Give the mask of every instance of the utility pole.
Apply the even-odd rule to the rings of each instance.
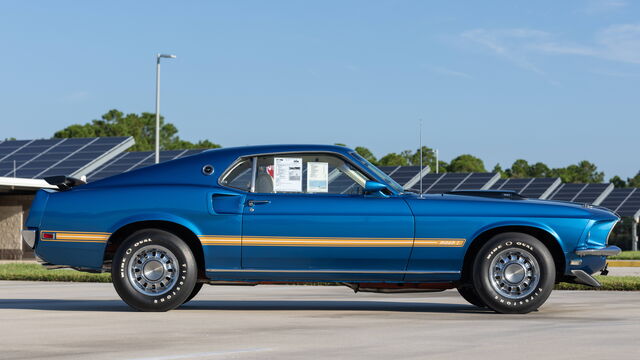
[[[640,222],[640,209],[635,215],[632,220],[632,247],[632,251],[638,251],[638,225]]]

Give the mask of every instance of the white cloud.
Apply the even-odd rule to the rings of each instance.
[[[606,12],[616,11],[622,9],[628,5],[627,1],[621,0],[590,0],[581,11],[587,14],[598,14]]]
[[[589,43],[579,43],[568,41],[563,41],[553,34],[535,29],[474,29],[462,33],[461,37],[484,47],[497,55],[521,68],[546,77],[551,83],[558,85],[555,81],[548,78],[547,73],[530,60],[533,54],[558,54],[590,57],[625,63],[640,64],[640,24],[616,24],[597,31],[593,36],[593,40]]]
[[[621,62],[640,64],[640,24],[620,24],[610,26],[597,32],[594,37],[594,43],[591,45],[580,45],[557,42],[544,42],[531,44],[529,48],[539,51],[548,53],[578,55],[596,57]]]
[[[462,37],[484,46],[505,59],[526,70],[531,71],[540,75],[546,75],[546,73],[527,58],[523,49],[523,44],[534,42],[539,42],[550,37],[552,35],[543,31],[532,29],[516,28],[514,29],[476,29],[465,32],[461,34]]]

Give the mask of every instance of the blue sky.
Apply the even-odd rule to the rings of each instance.
[[[558,167],[585,159],[595,162],[607,175],[634,176],[640,169],[638,157],[640,126],[640,3],[621,0],[593,1],[349,1],[102,1],[4,1],[0,3],[0,83],[1,137],[32,138],[50,137],[59,128],[97,118],[111,108],[132,112],[154,112],[155,52],[176,53],[179,58],[162,63],[162,114],[179,128],[181,137],[193,141],[206,138],[226,146],[272,143],[338,143],[367,146],[377,155],[418,148],[418,118],[424,121],[423,143],[438,149],[444,161],[466,152],[481,157],[489,170],[497,163],[507,168],[517,157]]]

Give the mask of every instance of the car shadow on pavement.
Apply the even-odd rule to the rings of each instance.
[[[180,311],[205,310],[246,311],[344,311],[377,311],[400,312],[441,313],[473,313],[484,314],[492,311],[465,304],[455,304],[420,302],[379,301],[373,300],[365,301],[359,300],[355,301],[317,300],[194,300],[176,309]],[[135,311],[120,300],[79,300],[43,299],[0,299],[0,309],[13,309],[59,311],[88,311],[121,312]]]
[[[126,305],[123,301],[117,300],[66,300],[56,299],[0,299],[0,310],[5,309],[39,310],[52,311],[97,311],[118,312],[135,311]]]
[[[421,302],[405,302],[368,300],[344,301],[328,300],[324,301],[318,300],[255,300],[225,301],[195,300],[180,307],[179,310],[239,310],[246,311],[250,310],[265,311],[280,311],[284,310],[301,311],[373,311],[439,313],[486,313],[491,311],[476,307],[471,305]]]

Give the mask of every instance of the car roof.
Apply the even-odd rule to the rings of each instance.
[[[332,152],[346,155],[354,150],[343,146],[335,145],[302,144],[277,144],[275,145],[258,145],[235,147],[222,148],[209,150],[205,152],[211,154],[216,153],[216,155],[233,156],[239,157],[256,154],[291,152],[311,152],[315,151],[322,152]]]

